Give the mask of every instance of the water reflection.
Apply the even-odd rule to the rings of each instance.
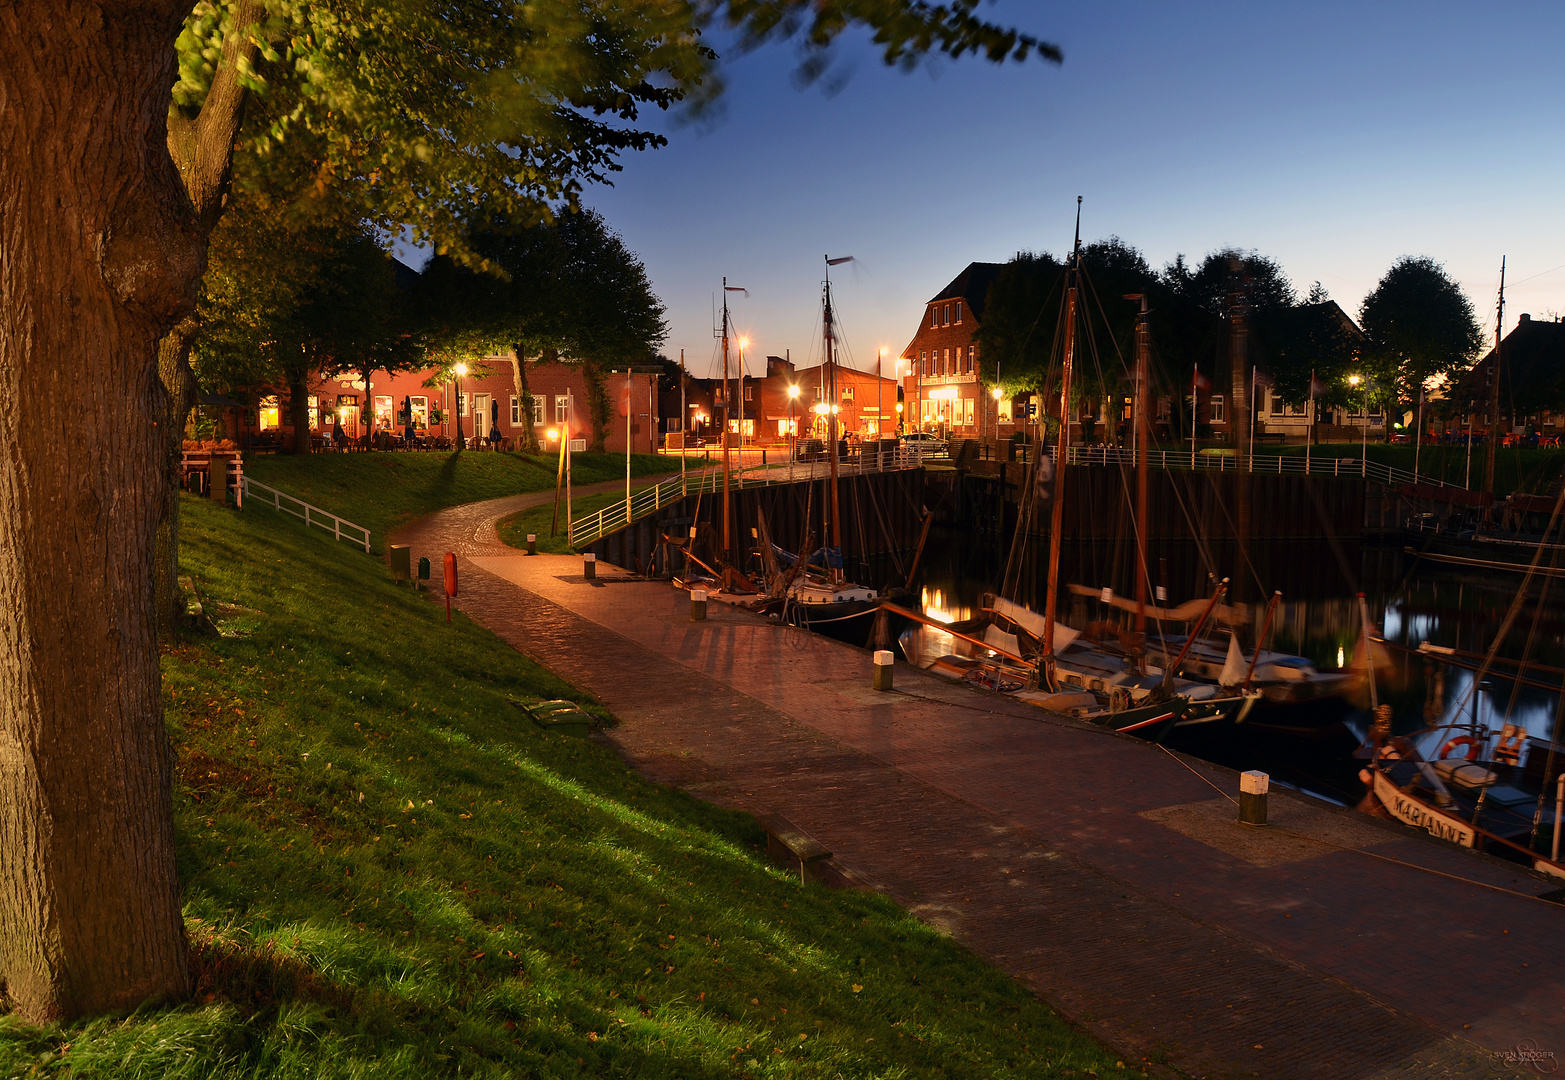
[[[1233,594],[1248,607],[1248,642],[1253,644],[1264,617],[1265,599],[1275,588],[1284,592],[1273,622],[1271,647],[1308,656],[1322,671],[1351,665],[1362,623],[1360,591],[1369,622],[1390,643],[1388,669],[1379,673],[1380,698],[1392,706],[1396,730],[1406,733],[1429,726],[1476,723],[1496,730],[1506,723],[1518,724],[1537,740],[1554,737],[1559,721],[1560,695],[1515,681],[1516,665],[1491,673],[1475,691],[1472,672],[1417,653],[1423,642],[1481,658],[1493,647],[1501,660],[1528,661],[1522,676],[1557,686],[1565,668],[1565,609],[1559,604],[1565,583],[1541,581],[1517,604],[1521,574],[1487,575],[1422,563],[1394,548],[1292,543],[1250,553],[1245,575],[1233,574]],[[955,529],[932,533],[918,584],[920,607],[930,618],[949,626],[979,615],[983,593],[995,591],[1004,553]],[[1356,799],[1356,765],[1350,756],[1363,732],[1361,718],[1331,746],[1317,745],[1306,755],[1292,741],[1203,748],[1203,754],[1243,768],[1261,767],[1346,800]],[[1209,593],[1216,576],[1211,567],[1212,550],[1174,544],[1156,555],[1151,584],[1164,586],[1170,606]],[[1066,545],[1064,580],[1133,596],[1135,584],[1123,559],[1108,558],[1088,545]],[[946,631],[925,627],[904,636],[902,644],[910,662],[926,666],[938,656],[957,651],[957,641]],[[1061,595],[1062,620],[1078,628],[1098,620],[1127,621],[1131,616],[1090,596]],[[1041,611],[1045,545],[1035,544],[1023,559],[1018,598]],[[1506,616],[1514,602],[1518,608],[1507,629]]]

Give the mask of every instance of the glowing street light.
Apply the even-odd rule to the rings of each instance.
[[[463,435],[462,406],[460,379],[468,373],[468,366],[463,362],[458,362],[453,369],[455,376],[455,391],[457,426],[457,450],[465,449],[465,440]]]

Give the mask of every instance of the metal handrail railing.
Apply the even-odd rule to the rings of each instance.
[[[370,553],[370,532],[368,528],[355,524],[253,479],[247,475],[241,478],[244,494],[253,499],[259,491],[262,503],[271,505],[277,510],[303,520],[307,526],[316,526],[333,532],[337,540],[347,539],[352,543],[363,547],[366,553]]]
[[[1148,452],[1151,467],[1174,470],[1266,473],[1275,475],[1354,476],[1387,484],[1415,483],[1443,487],[1450,486],[1442,480],[1360,458],[1310,457],[1275,455],[1250,455],[1247,469],[1240,469],[1244,461],[1235,453],[1209,454],[1195,449],[1185,450],[1156,450]],[[1072,465],[1136,465],[1137,451],[1129,448],[1101,446],[1070,446],[1069,459]]]
[[[702,471],[675,477],[632,493],[628,507],[625,499],[620,499],[600,510],[571,521],[567,537],[570,546],[579,548],[661,509],[663,504],[692,495],[717,493],[722,490],[722,470],[709,468]],[[830,477],[830,463],[823,461],[753,466],[731,473],[731,490],[778,485]],[[903,447],[893,451],[863,451],[859,460],[838,463],[839,476],[847,476],[914,469],[941,455],[919,447]]]

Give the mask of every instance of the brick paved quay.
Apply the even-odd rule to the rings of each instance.
[[[418,557],[453,550],[462,556],[461,609],[519,649],[606,702],[622,723],[607,735],[643,774],[729,807],[784,814],[832,849],[839,864],[1019,978],[1073,1019],[1134,1058],[1152,1058],[1193,1077],[1487,1077],[1535,1074],[1503,1057],[1521,1046],[1565,1058],[1565,985],[1556,969],[1565,935],[1565,909],[1533,898],[1551,885],[1527,871],[1283,791],[1272,793],[1272,832],[1243,829],[1216,788],[1237,795],[1234,773],[991,695],[982,695],[899,665],[893,694],[872,692],[867,653],[717,604],[702,625],[688,621],[688,593],[602,568],[599,585],[584,582],[578,557],[524,557],[497,543],[492,523],[508,512],[553,497],[532,495],[446,510],[398,533]]]

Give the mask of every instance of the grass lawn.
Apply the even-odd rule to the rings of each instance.
[[[509,546],[526,549],[526,538],[529,533],[536,535],[538,550],[545,553],[570,554],[575,550],[568,544],[563,500],[560,510],[557,535],[551,537],[550,529],[554,519],[554,507],[552,502],[527,509],[501,519],[495,526],[500,540]],[[623,492],[614,493],[605,492],[573,498],[572,511],[577,518],[625,501]],[[632,484],[632,490],[637,492],[648,484]]]
[[[556,480],[558,456],[468,451],[459,453],[411,452],[291,455],[255,455],[244,462],[247,475],[370,530],[373,550],[383,552],[388,532],[408,522],[445,507],[533,491],[552,490]],[[575,484],[582,485],[624,478],[624,454],[572,454],[572,471]],[[679,471],[679,459],[641,453],[631,457],[632,476],[647,476]]]
[[[1468,456],[1466,445],[1425,445],[1419,449],[1409,445],[1370,442],[1367,449],[1370,461],[1413,472],[1416,449],[1419,474],[1461,486],[1466,481]],[[1565,463],[1565,449],[1502,448],[1496,459],[1495,488],[1502,495],[1517,491],[1541,493],[1559,476]],[[1356,442],[1318,445],[1310,449],[1311,457],[1361,459],[1363,446]],[[1474,489],[1483,487],[1486,447],[1474,445],[1471,457],[1471,484]],[[1306,452],[1303,444],[1274,447],[1257,444],[1256,453],[1303,457]]]
[[[764,863],[754,821],[643,782],[603,745],[538,731],[509,701],[581,696],[458,614],[448,627],[438,607],[391,585],[381,564],[267,509],[238,513],[186,498],[183,560],[228,636],[190,638],[163,656],[165,706],[178,760],[175,799],[178,857],[198,989],[190,1003],[61,1027],[36,1028],[0,1015],[0,1076],[252,1078],[410,1077],[979,1078],[1126,1075],[1099,1043],[1067,1026],[1021,986],[877,895],[804,887]]]

